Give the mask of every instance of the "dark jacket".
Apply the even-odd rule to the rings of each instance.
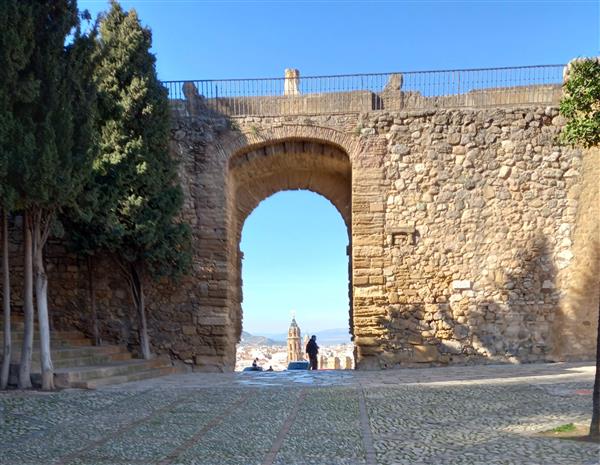
[[[314,340],[310,339],[306,346],[306,352],[310,355],[316,356],[318,353],[319,347]]]

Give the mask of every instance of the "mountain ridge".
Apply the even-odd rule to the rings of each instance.
[[[350,334],[346,328],[333,328],[309,333],[311,335],[316,335],[318,344],[321,345],[334,345],[350,343]],[[246,343],[248,345],[285,345],[287,340],[287,333],[266,333],[262,335],[256,335],[243,331],[242,334],[242,343]],[[260,343],[246,342],[244,339],[245,334],[248,341],[268,341],[270,342]]]

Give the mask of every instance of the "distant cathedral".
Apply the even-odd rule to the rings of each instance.
[[[293,317],[288,331],[287,346],[287,359],[288,363],[294,361],[299,361],[303,360],[303,351],[302,344],[301,331],[299,327],[296,322],[295,317]]]

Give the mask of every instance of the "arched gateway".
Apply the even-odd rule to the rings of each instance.
[[[170,83],[173,118],[171,153],[180,160],[180,176],[185,196],[183,216],[193,230],[193,271],[178,283],[155,285],[148,298],[149,328],[154,350],[206,370],[233,370],[241,326],[240,234],[245,218],[264,198],[284,189],[308,189],[329,198],[345,219],[350,239],[350,317],[357,369],[382,368],[400,365],[571,359],[593,356],[598,304],[597,280],[581,293],[577,285],[596,264],[589,235],[597,234],[597,164],[590,162],[592,156],[556,143],[563,122],[557,111],[560,83],[537,86],[509,79],[511,87],[484,89],[476,75],[471,88],[436,91],[434,87],[418,88],[415,83],[428,79],[422,74],[393,75],[377,88],[329,92],[311,91],[316,83],[297,77],[297,92],[284,96],[284,81],[278,94],[239,92],[240,82]],[[98,275],[108,277],[100,286],[99,311],[104,338],[136,344],[136,332],[124,308],[131,307],[117,275],[99,270]],[[63,267],[57,257],[53,276],[64,284],[53,296],[57,324],[68,326],[83,318],[71,301],[87,298],[76,267]],[[260,82],[250,81],[251,89],[262,89]],[[457,81],[465,87],[471,73]],[[228,84],[237,90],[226,94]]]
[[[342,149],[328,142],[298,138],[274,139],[267,143],[248,146],[229,157],[228,178],[230,199],[228,203],[229,211],[230,237],[229,252],[234,258],[235,286],[231,289],[230,300],[235,330],[234,339],[239,340],[242,327],[241,321],[242,313],[242,289],[241,277],[242,253],[239,248],[242,228],[247,217],[261,201],[279,191],[305,189],[320,194],[329,200],[342,215],[351,239],[351,166],[348,154]],[[350,310],[350,331],[352,323]]]
[[[223,163],[221,173],[224,186],[216,186],[224,201],[221,219],[224,223],[212,229],[218,231],[226,230],[226,242],[221,242],[225,237],[219,238],[224,260],[219,266],[227,277],[227,283],[221,285],[226,291],[221,294],[221,302],[214,309],[209,321],[217,322],[221,317],[225,323],[223,364],[230,368],[235,364],[235,345],[240,339],[242,316],[242,288],[241,277],[242,255],[239,247],[244,221],[262,200],[280,191],[305,189],[322,195],[334,205],[344,219],[351,241],[352,221],[352,173],[350,153],[355,147],[353,141],[338,131],[315,126],[293,125],[283,125],[276,128],[260,129],[252,128],[247,131],[233,131],[206,148],[207,152],[216,154]],[[198,219],[201,223],[205,217],[199,213]],[[349,319],[352,332],[352,310]],[[352,275],[349,269],[349,283]],[[353,288],[349,285],[350,295]]]

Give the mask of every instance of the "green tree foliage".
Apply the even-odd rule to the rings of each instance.
[[[33,26],[30,6],[16,0],[6,0],[0,3],[0,236],[2,240],[2,270],[3,282],[2,286],[3,304],[3,358],[0,373],[0,389],[7,388],[12,347],[11,334],[11,305],[8,247],[8,230],[7,219],[9,212],[15,208],[14,178],[10,174],[10,167],[19,157],[22,151],[32,146],[32,138],[28,136],[19,123],[19,119],[15,115],[15,111],[21,104],[30,102],[36,93],[37,88],[31,76],[24,75],[23,71],[29,60],[33,41]]]
[[[564,87],[564,96],[560,104],[560,113],[567,119],[567,123],[562,132],[563,142],[588,148],[600,145],[600,59],[585,59],[573,61],[569,66],[569,72]]]
[[[598,147],[600,143],[600,58],[593,59],[580,59],[572,61],[568,66],[564,86],[564,95],[560,105],[560,113],[566,118],[567,122],[561,134],[563,141],[573,145],[578,145],[585,148]],[[600,303],[599,301],[598,318],[598,324],[595,379],[592,397],[592,417],[590,427],[590,437],[595,440],[600,441]]]
[[[53,371],[50,350],[47,290],[48,283],[44,265],[43,250],[58,213],[75,200],[90,172],[91,152],[88,148],[90,128],[87,111],[91,98],[85,94],[91,75],[84,72],[92,67],[87,64],[86,43],[89,39],[84,37],[78,30],[79,19],[76,0],[29,0],[21,3],[31,6],[31,16],[33,23],[34,39],[30,58],[25,69],[39,83],[37,96],[27,104],[21,105],[18,114],[21,123],[33,137],[33,146],[24,151],[15,164],[15,179],[19,180],[17,193],[24,213],[24,219],[27,231],[25,235],[26,251],[31,248],[40,334],[40,350],[42,366],[42,388],[53,389]],[[20,383],[25,384],[28,373],[23,372],[26,364],[21,358]],[[27,283],[29,272],[27,264],[25,272]],[[29,248],[29,237],[33,243]]]
[[[17,113],[22,104],[30,104],[38,93],[38,83],[29,72],[25,72],[25,68],[29,62],[33,45],[33,23],[31,15],[31,7],[24,2],[16,0],[5,0],[0,3],[0,157],[0,205],[10,210],[14,205],[15,196],[14,183],[10,175],[10,164],[33,147],[32,134],[27,132],[19,120]]]
[[[168,147],[170,125],[167,92],[158,80],[155,69],[155,58],[151,53],[151,31],[142,26],[135,11],[125,12],[117,2],[113,1],[109,12],[101,20],[99,28],[99,61],[95,80],[98,91],[98,109],[100,125],[99,152],[94,164],[95,183],[98,196],[94,201],[104,225],[96,242],[90,245],[93,249],[98,244],[105,245],[113,252],[129,284],[140,322],[140,340],[142,353],[147,359],[151,356],[145,321],[144,281],[149,277],[155,279],[161,276],[175,276],[187,269],[190,260],[188,227],[175,220],[182,206],[182,191],[177,183],[176,164],[169,154]]]

